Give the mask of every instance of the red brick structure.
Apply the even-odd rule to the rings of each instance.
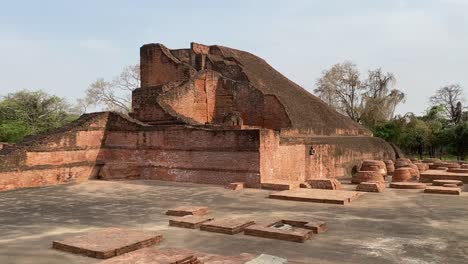
[[[7,146],[0,150],[0,190],[4,190],[86,180],[90,178],[113,179],[151,179],[227,185],[233,182],[244,182],[246,187],[260,187],[262,183],[279,181],[302,182],[312,179],[332,178],[350,175],[364,159],[395,159],[395,150],[382,139],[372,137],[371,132],[329,107],[325,103],[279,73],[259,57],[246,52],[220,46],[208,46],[192,43],[191,48],[171,50],[160,44],[150,44],[140,47],[141,88],[134,90],[131,118],[108,112],[87,114],[73,123],[54,132],[30,138],[15,146]]]

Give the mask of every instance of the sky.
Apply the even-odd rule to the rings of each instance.
[[[0,0],[0,96],[21,89],[40,89],[67,99],[71,102],[83,96],[88,85],[97,78],[110,79],[121,72],[123,66],[139,63],[139,47],[146,43],[163,43],[169,48],[188,48],[191,42],[222,45],[251,52],[263,58],[290,79],[312,92],[316,82],[324,70],[337,63],[351,61],[357,65],[364,77],[368,69],[381,67],[383,71],[393,73],[397,79],[396,87],[407,94],[407,102],[397,108],[397,113],[413,112],[419,114],[429,107],[428,98],[441,86],[454,83],[461,85],[468,97],[468,0],[287,0],[239,0],[235,1],[207,0],[147,0],[120,1],[116,0],[83,0],[77,1],[53,0]]]

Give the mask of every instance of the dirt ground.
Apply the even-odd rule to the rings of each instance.
[[[231,191],[219,186],[153,181],[132,181],[118,182],[90,181],[86,183],[17,190],[0,193],[0,264],[18,263],[22,264],[95,263],[100,261],[89,258],[61,252],[51,248],[52,241],[83,232],[106,227],[126,227],[141,230],[159,230],[164,236],[164,241],[160,246],[178,247],[224,255],[233,255],[242,253],[269,254],[307,263],[376,263],[380,264],[393,263],[423,264],[428,263],[468,263],[468,192],[459,196],[423,194],[421,190],[397,190],[387,188],[384,193],[367,193],[347,206],[276,200],[266,198],[271,191],[254,189]],[[315,236],[304,244],[253,237],[239,234],[233,236],[187,229],[169,227],[165,210],[181,205],[197,205],[210,207],[215,218],[238,216],[260,218],[296,216],[321,219],[327,222],[329,231]],[[348,189],[352,189],[354,185],[344,185]]]

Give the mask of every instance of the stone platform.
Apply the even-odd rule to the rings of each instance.
[[[401,189],[424,189],[428,186],[427,185],[423,183],[413,182],[393,182],[391,183],[390,184],[390,188]]]
[[[419,181],[425,183],[429,183],[433,181],[434,180],[457,180],[461,181],[466,184],[467,182],[468,184],[468,173],[456,173],[438,170],[429,170],[420,174],[420,178]]]
[[[174,218],[169,219],[169,225],[172,226],[185,228],[196,229],[200,228],[201,225],[208,222],[212,221],[213,219],[212,217],[202,216],[196,216],[188,215],[186,216]]]
[[[154,232],[130,230],[117,228],[108,228],[81,235],[70,237],[60,241],[53,241],[53,248],[71,253],[84,255],[90,257],[102,259],[106,259],[139,249],[157,244],[162,241],[162,235]]]
[[[428,186],[424,191],[424,193],[439,194],[458,195],[462,194],[461,193],[461,189],[456,187],[452,187],[434,186]]]
[[[307,202],[322,203],[338,204],[343,205],[347,204],[360,197],[364,193],[360,192],[340,190],[308,189],[301,188],[301,189],[290,190],[271,193],[268,198],[276,199]]]
[[[199,216],[204,215],[208,213],[208,207],[192,206],[181,206],[173,209],[169,209],[166,213],[166,215],[175,216],[183,216],[190,215]]]
[[[219,233],[228,234],[233,235],[244,231],[245,228],[256,223],[252,220],[243,218],[225,218],[223,219],[222,219],[211,221],[200,226],[200,230]]]

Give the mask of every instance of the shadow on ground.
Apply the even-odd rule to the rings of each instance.
[[[419,190],[401,190],[387,189],[385,193],[379,194],[368,193],[349,205],[318,204],[267,199],[269,191],[253,189],[230,191],[218,186],[152,181],[137,181],[115,182],[91,181],[85,183],[18,190],[0,193],[0,263],[35,263],[98,263],[92,259],[50,249],[52,241],[73,234],[105,227],[128,227],[137,229],[158,230],[165,235],[164,245],[227,255],[239,254],[244,252],[256,254],[265,253],[309,263],[407,263],[411,264],[436,263],[468,263],[468,195],[454,196],[424,194]],[[169,227],[164,212],[169,208],[180,205],[197,205],[210,207],[215,218],[234,216],[246,216],[254,218],[295,216],[322,219],[328,223],[329,229],[326,233],[314,236],[304,244],[251,237],[240,234],[233,236]]]

